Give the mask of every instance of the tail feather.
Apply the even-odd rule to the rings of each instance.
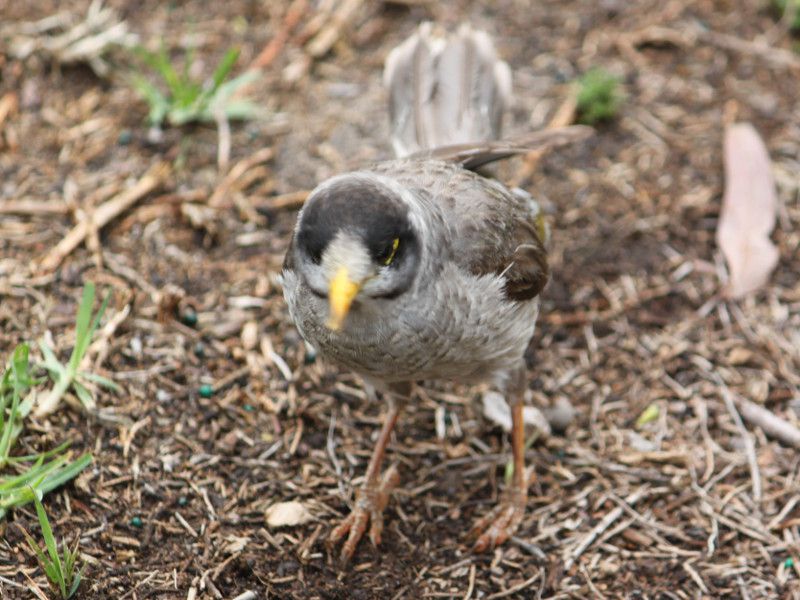
[[[511,73],[507,64],[498,58],[491,39],[485,32],[473,30],[468,24],[462,25],[456,33],[446,36],[430,23],[423,23],[417,32],[392,51],[387,58],[384,73],[384,81],[389,91],[389,104],[392,129],[392,142],[396,155],[400,157],[444,146],[495,140],[501,136],[502,118],[511,98]]]

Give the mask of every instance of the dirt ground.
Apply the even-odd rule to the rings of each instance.
[[[46,505],[57,533],[79,542],[88,565],[80,599],[230,599],[251,590],[256,598],[800,598],[800,454],[747,423],[745,438],[722,398],[725,391],[761,404],[787,422],[800,423],[800,163],[799,44],[764,1],[658,0],[439,2],[359,2],[330,52],[311,60],[302,33],[320,13],[312,1],[250,94],[270,111],[264,120],[232,125],[230,167],[219,171],[214,124],[166,129],[160,140],[147,133],[145,106],[123,79],[101,80],[85,65],[61,66],[37,54],[21,62],[0,46],[0,96],[14,92],[19,103],[0,128],[0,356],[50,331],[61,356],[69,355],[82,282],[91,280],[114,291],[108,319],[129,311],[96,359],[96,370],[120,383],[120,393],[101,391],[96,415],[65,406],[49,418],[31,422],[21,441],[21,451],[43,450],[68,437],[95,461],[76,481],[47,496]],[[388,455],[400,465],[403,484],[388,507],[383,545],[361,544],[349,571],[337,570],[323,543],[332,523],[345,515],[377,434],[383,406],[368,401],[356,376],[330,368],[310,355],[288,318],[277,276],[302,193],[330,175],[390,154],[381,68],[386,53],[428,18],[452,27],[464,20],[490,32],[514,71],[516,101],[506,129],[511,134],[544,127],[568,96],[570,82],[594,65],[620,76],[627,96],[620,114],[587,142],[546,156],[531,176],[520,159],[502,166],[498,175],[531,191],[544,204],[552,224],[551,281],[544,293],[540,324],[529,351],[533,402],[544,407],[566,398],[578,413],[564,434],[538,440],[527,453],[539,476],[530,493],[527,515],[514,541],[487,555],[472,555],[462,534],[499,496],[509,448],[507,436],[481,416],[478,388],[426,385],[400,421]],[[722,130],[733,119],[753,122],[770,148],[781,201],[775,240],[782,258],[767,287],[740,302],[721,298],[723,264],[714,240],[722,190]],[[194,44],[200,72],[209,72],[229,46],[241,47],[240,70],[286,27],[286,2],[117,2],[110,3],[144,43],[156,48],[160,39],[174,55]],[[135,183],[162,160],[171,170],[159,185],[49,272],[41,262],[84,214]],[[47,584],[15,523],[37,532],[35,512],[26,506],[0,525],[0,597],[33,598],[26,576]],[[66,9],[82,15],[88,2],[0,1],[3,27]],[[302,502],[314,518],[303,525],[273,529],[265,523],[265,508],[289,499]],[[656,419],[637,426],[638,415],[653,404]],[[25,210],[9,209],[11,201],[29,201]],[[205,383],[215,387],[207,399],[198,392]]]

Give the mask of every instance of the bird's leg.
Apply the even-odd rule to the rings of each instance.
[[[398,418],[400,410],[392,401],[385,419],[366,472],[364,484],[356,491],[354,506],[349,516],[342,521],[330,534],[328,540],[329,548],[340,541],[347,535],[340,554],[341,563],[345,564],[351,559],[359,542],[366,530],[368,522],[370,523],[369,538],[375,546],[379,545],[383,526],[383,512],[387,505],[392,491],[399,483],[400,478],[397,468],[393,465],[381,476],[380,472],[386,449],[394,426]]]
[[[523,411],[523,401],[525,386],[525,367],[521,366],[513,371],[509,387],[511,404],[512,428],[513,477],[510,487],[505,490],[498,505],[485,516],[478,520],[468,534],[467,539],[474,542],[473,551],[482,552],[500,545],[513,535],[523,518],[527,499],[527,490],[531,479],[525,468],[524,454],[525,450]]]

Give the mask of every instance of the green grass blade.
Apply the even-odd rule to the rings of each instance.
[[[17,393],[15,392],[12,397],[12,402],[7,421],[4,425],[0,439],[0,467],[4,466],[8,458],[12,441],[12,436],[15,431],[15,423],[19,400]]]
[[[254,71],[248,71],[225,83],[217,90],[205,109],[204,120],[215,120],[217,111],[222,110],[227,120],[248,120],[262,117],[266,113],[261,107],[244,98],[232,99],[238,91],[253,81],[259,78],[260,74]]]
[[[33,494],[27,485],[24,487],[18,487],[11,491],[11,493],[0,496],[0,509],[4,510],[8,510],[26,505],[33,500]]]
[[[111,297],[111,293],[109,289],[106,293],[96,314],[90,326],[83,344],[82,347],[81,360],[99,326],[101,320],[107,307]],[[76,365],[76,371],[78,366]],[[91,308],[90,313],[91,315]]]
[[[74,478],[93,461],[93,456],[89,453],[85,453],[75,461],[54,473],[47,475],[37,489],[44,494],[60,486]]]
[[[159,89],[140,75],[132,75],[131,82],[134,88],[147,103],[149,107],[148,122],[152,125],[160,125],[164,120],[169,109],[169,100],[163,95]]]
[[[24,419],[29,414],[33,407],[35,403],[38,396],[36,392],[29,392],[24,400],[20,403],[18,413],[20,419]]]
[[[65,540],[62,540],[62,552],[63,554],[62,561],[68,581],[71,578],[71,574],[74,568],[75,561],[77,556],[77,546],[78,540],[76,540],[76,545],[75,552],[67,545]]]
[[[181,108],[188,111],[197,110],[196,107],[203,95],[203,90],[201,85],[190,81],[186,81],[178,94],[173,97],[173,103],[176,108]]]
[[[15,388],[19,389],[20,393],[34,384],[33,380],[29,372],[29,346],[26,342],[18,345],[14,350],[10,359],[8,368],[4,370],[2,378],[0,378],[0,396],[7,397],[7,394]]]
[[[168,52],[162,42],[158,53],[154,54],[154,68],[162,78],[166,84],[171,95],[175,97],[183,92],[183,81],[171,64]]]
[[[176,103],[180,106],[187,107],[193,104],[202,95],[202,87],[191,79],[190,70],[195,59],[195,46],[189,45],[186,49],[184,54],[182,74],[180,80],[180,89],[176,91]]]
[[[112,380],[103,376],[93,373],[84,371],[79,373],[79,378],[82,378],[98,384],[114,391],[119,391],[119,386]]]
[[[21,344],[14,351],[10,365],[12,393],[12,401],[7,420],[4,422],[0,436],[0,467],[5,466],[9,456],[12,443],[19,431],[17,424],[18,409],[20,402],[20,396],[25,387],[28,378],[29,350],[27,344]]]
[[[29,372],[29,345],[23,343],[16,347],[12,355],[11,365],[12,377],[12,386],[19,391],[20,394],[31,385],[32,381]]]
[[[213,117],[207,109],[207,102],[203,103],[199,102],[187,107],[173,107],[168,116],[168,120],[172,126],[180,126],[192,122],[205,122],[212,121]]]
[[[10,381],[11,377],[11,369],[5,369],[2,378],[0,378],[0,395],[4,395],[11,390],[11,385]]]
[[[67,366],[68,370],[71,374],[77,373],[77,368],[84,354],[90,340],[90,326],[95,295],[95,286],[93,282],[87,282],[84,287],[81,301],[79,305],[76,320],[75,345]]]
[[[72,583],[68,593],[67,598],[71,598],[77,590],[81,582],[83,569],[80,569],[75,575],[72,581]]]
[[[108,304],[111,293],[107,292],[97,312],[92,319],[92,312],[95,295],[95,285],[89,281],[84,288],[82,299],[78,309],[76,321],[76,340],[67,369],[72,379],[77,373],[78,367],[86,352]]]
[[[59,362],[53,351],[42,339],[37,342],[44,359],[44,361],[41,366],[53,375],[54,374],[61,376],[63,376],[65,372],[63,365]]]
[[[66,588],[64,580],[64,574],[60,557],[58,553],[57,544],[44,508],[37,494],[34,494],[34,501],[38,518],[51,563],[54,565],[56,580],[54,583],[58,584],[63,598],[66,597]]]
[[[8,394],[5,390],[10,387],[11,369],[7,369],[4,373],[2,379],[2,383],[0,383],[0,431],[4,431],[6,419],[6,409],[8,402]]]
[[[226,104],[237,91],[255,81],[260,77],[260,72],[250,70],[244,73],[219,86],[216,90],[213,96],[212,103],[216,105]]]
[[[77,557],[77,544],[76,547],[76,552],[72,552],[65,540],[62,539],[62,562],[64,570],[66,594],[63,598],[69,598],[74,593],[72,589],[73,581],[73,574],[75,566],[75,562]]]
[[[211,90],[212,94],[219,88],[230,73],[233,67],[239,58],[240,52],[239,48],[231,48],[226,53],[216,68],[213,74]]]
[[[156,69],[164,80],[167,85],[171,99],[170,104],[175,104],[185,107],[191,104],[201,92],[200,86],[191,81],[188,77],[188,70],[190,67],[190,59],[186,56],[185,61],[184,76],[180,76],[170,61],[170,57],[162,43],[161,49],[157,56],[157,60]]]
[[[227,103],[224,110],[226,118],[231,121],[244,121],[256,119],[262,117],[265,113],[263,108],[249,101],[243,100],[236,101]]]
[[[6,428],[9,434],[8,450],[6,454],[0,457],[0,468],[12,463],[12,459],[9,455],[11,450],[23,429],[22,424],[19,419],[15,419],[14,422],[10,422],[6,423]]]
[[[81,566],[81,567],[74,576],[70,590],[68,598],[73,596],[77,590],[82,580],[85,568],[85,564]],[[76,552],[77,550],[77,542],[76,544]]]
[[[22,486],[22,491],[27,490],[27,485],[32,482],[45,476],[51,472],[62,467],[68,460],[66,455],[57,456],[57,457],[48,463],[44,464],[44,460],[41,456],[33,466],[17,476],[0,479],[0,502],[2,502],[2,497],[7,494],[14,493]]]
[[[0,493],[0,519],[4,518],[10,509],[27,504],[37,498],[37,493],[43,495],[72,479],[82,470],[92,462],[91,454],[86,454],[74,462],[63,468],[57,469],[51,468],[55,465],[61,466],[67,458],[63,456],[34,472],[28,472],[19,477],[14,487],[3,489]]]
[[[28,544],[34,553],[41,565],[45,570],[47,575],[47,570],[46,565],[48,565],[49,561],[47,556],[28,532],[20,527],[21,530]]]
[[[31,486],[43,495],[62,485],[75,477],[93,461],[91,453],[86,453],[74,461],[64,466],[68,459],[65,455],[61,455],[49,463],[36,465],[21,475],[0,482],[0,509],[6,510],[13,507],[23,506],[32,500]]]
[[[73,383],[73,389],[82,405],[90,412],[96,408],[96,403],[92,394],[85,386],[76,380]]]
[[[11,464],[22,462],[30,462],[36,460],[42,461],[55,455],[59,454],[68,448],[73,443],[69,440],[52,449],[42,453],[31,455],[17,456],[10,458],[8,462]]]

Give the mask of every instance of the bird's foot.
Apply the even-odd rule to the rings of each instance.
[[[365,483],[356,493],[355,504],[351,512],[330,534],[327,542],[330,550],[347,535],[340,554],[341,565],[347,564],[354,554],[358,543],[365,533],[368,523],[370,523],[369,537],[375,547],[379,545],[383,528],[383,512],[387,505],[392,491],[400,482],[399,472],[393,464],[382,476],[379,480]]]
[[[473,551],[479,553],[492,549],[504,543],[513,535],[524,517],[527,498],[528,474],[527,472],[523,482],[513,484],[503,495],[499,503],[486,515],[478,520],[467,535],[467,541],[473,543]]]

